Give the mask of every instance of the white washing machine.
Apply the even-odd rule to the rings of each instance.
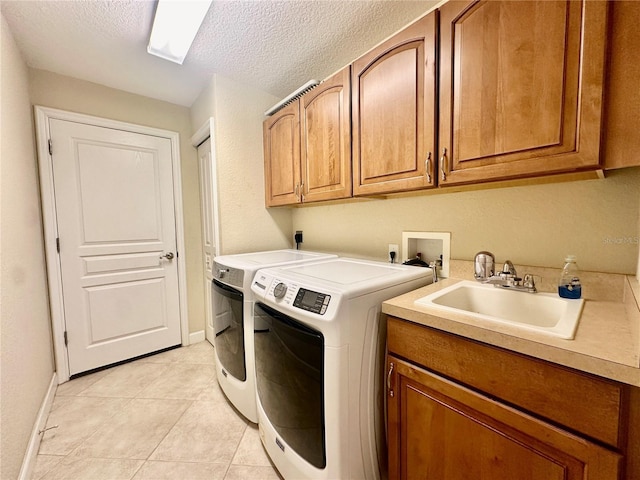
[[[254,315],[265,328],[255,332],[256,382],[258,397],[258,423],[262,441],[272,461],[285,479],[379,479],[386,463],[382,371],[387,325],[381,317],[381,303],[388,299],[432,283],[432,269],[344,258],[338,258],[304,264],[263,269],[256,273],[251,287],[255,295]]]
[[[212,307],[215,333],[214,346],[218,382],[227,397],[236,408],[251,422],[257,423],[254,355],[254,328],[261,328],[254,323],[253,312],[254,296],[250,288],[254,274],[261,268],[277,265],[293,264],[337,257],[336,255],[289,249],[214,257],[214,278],[211,285],[212,291]]]

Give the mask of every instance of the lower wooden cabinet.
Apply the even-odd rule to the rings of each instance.
[[[640,480],[640,389],[394,317],[387,317],[386,393],[389,479],[463,480]]]
[[[388,356],[387,366],[389,374],[388,395],[389,479],[468,480],[619,480],[621,455],[471,390],[461,385],[414,366],[394,356]]]

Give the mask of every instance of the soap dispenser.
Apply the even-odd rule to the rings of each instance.
[[[576,261],[576,257],[573,255],[569,255],[565,258],[565,262],[558,285],[558,293],[560,297],[570,299],[577,299],[581,298],[581,290],[580,273]]]

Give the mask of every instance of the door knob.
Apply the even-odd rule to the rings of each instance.
[[[158,258],[163,259],[172,260],[174,258],[174,254],[171,252],[169,252],[164,255],[163,255]]]

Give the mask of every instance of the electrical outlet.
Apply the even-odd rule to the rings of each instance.
[[[398,260],[399,247],[398,244],[389,244],[388,246],[389,258],[390,263],[396,263]]]

